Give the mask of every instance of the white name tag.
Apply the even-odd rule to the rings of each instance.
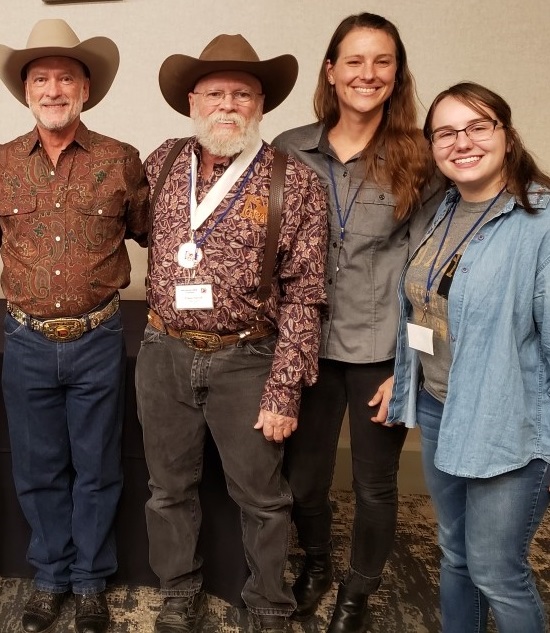
[[[213,309],[213,296],[211,284],[183,284],[176,285],[175,292],[176,308],[180,310],[201,309]]]
[[[409,347],[432,355],[434,354],[433,349],[433,330],[423,326],[410,323],[407,323],[407,330]]]

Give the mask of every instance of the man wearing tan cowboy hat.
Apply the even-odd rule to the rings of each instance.
[[[3,373],[3,388],[11,441],[14,479],[21,506],[32,531],[27,560],[36,568],[34,589],[22,616],[22,629],[29,633],[52,630],[66,594],[71,590],[76,596],[76,633],[103,633],[109,626],[109,613],[104,593],[106,579],[117,567],[112,525],[122,485],[120,458],[121,391],[124,356],[118,289],[130,283],[130,265],[124,238],[133,238],[145,246],[147,230],[148,188],[137,150],[128,145],[88,130],[80,120],[80,113],[98,104],[108,91],[118,69],[119,53],[115,43],[103,36],[81,41],[63,20],[42,20],[33,27],[26,48],[19,51],[0,45],[0,78],[21,104],[28,105],[37,122],[33,131],[0,147],[0,224],[4,267],[0,283],[8,302]]]
[[[291,494],[281,471],[284,440],[296,429],[301,386],[316,381],[321,307],[325,303],[324,270],[326,243],[326,198],[315,172],[290,158],[283,157],[281,171],[274,169],[274,148],[261,140],[258,126],[263,114],[277,107],[289,94],[297,78],[297,61],[289,54],[261,62],[253,48],[241,35],[220,35],[210,42],[198,58],[174,54],[163,62],[159,76],[160,89],[169,105],[194,121],[196,134],[179,147],[175,139],[164,142],[146,161],[146,171],[153,193],[151,246],[148,281],[149,320],[137,362],[136,386],[152,495],[146,506],[152,568],[159,577],[164,603],[155,625],[155,633],[190,633],[198,630],[206,605],[196,544],[201,521],[198,487],[201,477],[204,434],[208,426],[218,447],[229,493],[241,509],[244,548],[251,573],[242,591],[252,632],[283,632],[296,605],[290,587],[283,581],[289,537]],[[279,237],[267,237],[267,222],[281,208]],[[258,292],[263,264],[272,245],[272,261],[267,268],[266,296]],[[269,201],[271,182],[281,193],[281,206]],[[164,165],[173,163],[168,173],[160,174]]]

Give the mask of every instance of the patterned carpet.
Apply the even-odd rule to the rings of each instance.
[[[437,590],[439,553],[436,545],[435,522],[429,498],[421,495],[407,495],[400,498],[399,524],[396,547],[386,569],[382,586],[370,600],[370,621],[366,633],[439,633],[439,622]],[[154,589],[146,587],[110,586],[108,596],[112,617],[110,633],[151,633],[160,605],[159,596]],[[345,571],[349,555],[349,535],[353,511],[352,493],[334,492],[333,499],[335,512],[333,529],[334,559],[337,575],[331,591],[324,598],[316,616],[304,624],[293,623],[293,633],[325,633],[335,600],[338,579]],[[21,631],[19,622],[24,604],[31,590],[30,580],[0,578],[0,633],[16,633]],[[248,631],[248,619],[245,610],[230,606],[219,599],[210,597],[207,618],[203,621],[202,633],[242,633]],[[537,574],[538,583],[544,602],[550,609],[550,518],[546,519],[535,540],[532,549],[532,561]],[[64,605],[62,614],[54,633],[73,633],[74,602],[70,598]],[[298,572],[299,558],[296,549],[291,549],[288,574],[290,582]]]

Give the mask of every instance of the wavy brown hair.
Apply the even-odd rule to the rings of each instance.
[[[319,73],[317,86],[314,95],[314,108],[317,118],[330,131],[340,120],[340,108],[335,89],[328,81],[326,70],[326,61],[334,65],[339,55],[341,42],[350,31],[361,28],[380,30],[388,34],[395,43],[397,59],[396,81],[391,97],[384,103],[384,116],[371,141],[363,151],[363,156],[366,162],[366,177],[390,188],[396,199],[395,219],[400,220],[406,219],[421,203],[422,190],[433,167],[426,144],[418,127],[414,79],[408,67],[406,52],[398,31],[394,24],[378,15],[367,12],[347,17],[339,24],[330,41]],[[378,160],[378,152],[384,147],[385,161]]]
[[[485,87],[473,82],[460,82],[441,92],[434,100],[428,111],[423,131],[426,139],[430,142],[434,112],[439,103],[447,97],[451,97],[471,108],[485,118],[493,119],[495,115],[504,130],[509,151],[506,152],[503,165],[503,173],[507,191],[515,195],[525,209],[530,213],[536,213],[529,201],[528,192],[530,183],[537,183],[550,192],[550,176],[542,171],[537,165],[533,157],[526,149],[518,133],[513,126],[510,106],[500,95]],[[492,111],[494,115],[488,109]]]

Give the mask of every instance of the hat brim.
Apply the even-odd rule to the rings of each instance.
[[[53,56],[68,57],[79,61],[86,66],[90,74],[89,98],[83,105],[82,111],[88,110],[96,105],[105,97],[111,86],[117,73],[119,65],[119,52],[115,43],[107,37],[95,37],[84,41],[73,47],[66,47],[52,46],[15,50],[0,44],[0,78],[14,97],[24,105],[28,106],[25,96],[25,88],[22,73],[26,65],[40,58]]]
[[[164,98],[171,107],[185,116],[190,116],[188,93],[192,92],[199,79],[206,75],[221,71],[237,71],[249,73],[258,78],[262,85],[264,96],[263,114],[271,111],[283,102],[293,89],[298,75],[298,61],[291,55],[284,55],[264,61],[205,61],[180,54],[176,54],[167,58],[162,65],[159,72],[159,85]]]

